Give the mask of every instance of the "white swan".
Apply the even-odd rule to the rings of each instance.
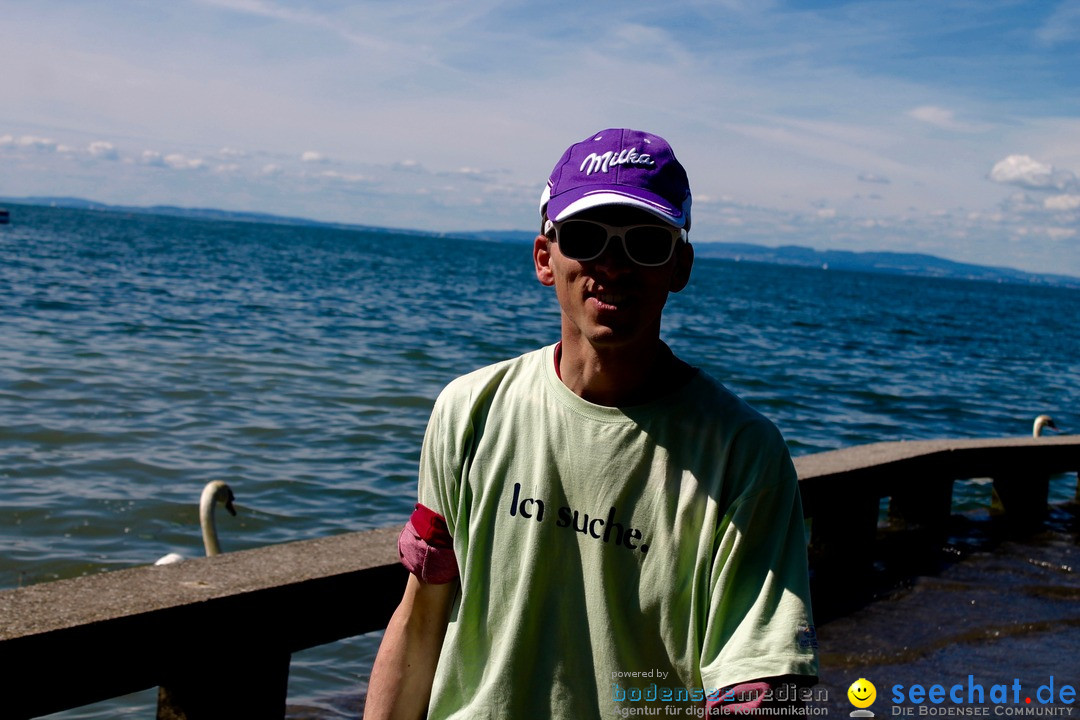
[[[222,503],[227,511],[235,517],[236,513],[233,504],[235,498],[231,489],[224,481],[210,481],[204,488],[201,495],[199,509],[200,523],[205,551],[207,556],[213,556],[221,553],[221,548],[218,539],[215,518],[215,507],[217,503]],[[184,556],[176,553],[169,553],[158,560],[153,564],[158,565],[172,564],[185,560]]]
[[[1035,419],[1033,429],[1033,437],[1040,437],[1044,428],[1046,428],[1060,432],[1053,419],[1049,415],[1041,414]]]

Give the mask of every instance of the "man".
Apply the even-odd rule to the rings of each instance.
[[[638,131],[610,128],[568,148],[553,171],[541,200],[542,233],[533,242],[538,281],[554,288],[562,313],[560,343],[452,381],[437,400],[422,449],[418,506],[398,545],[411,575],[401,603],[389,625],[372,672],[365,718],[446,718],[592,718],[626,714],[626,709],[683,715],[687,709],[753,707],[780,681],[814,682],[817,648],[809,606],[804,529],[796,478],[785,444],[775,427],[711,378],[676,357],[660,339],[661,317],[668,294],[686,287],[694,257],[688,238],[691,198],[685,171],[663,138]]]

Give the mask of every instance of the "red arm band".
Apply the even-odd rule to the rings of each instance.
[[[432,584],[444,584],[457,578],[459,573],[451,536],[444,518],[425,506],[417,504],[408,522],[399,536],[398,545],[400,561],[409,571],[423,581]]]

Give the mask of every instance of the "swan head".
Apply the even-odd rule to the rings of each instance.
[[[1033,427],[1033,437],[1040,437],[1044,429],[1059,431],[1059,429],[1050,415],[1042,414],[1035,419]]]
[[[233,504],[235,499],[235,497],[229,487],[223,483],[227,496],[218,502],[222,502],[225,508],[231,516],[236,516],[237,514]]]
[[[200,503],[200,508],[206,508],[213,507],[214,504],[219,503],[223,505],[230,515],[236,516],[236,511],[233,504],[235,500],[233,492],[228,484],[222,481],[210,481],[204,488]]]

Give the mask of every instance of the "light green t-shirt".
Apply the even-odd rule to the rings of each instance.
[[[441,651],[429,712],[430,719],[615,717],[626,707],[703,706],[705,695],[738,682],[784,674],[817,675],[816,646],[810,613],[804,528],[795,472],[784,442],[776,427],[702,371],[681,389],[657,402],[629,408],[600,407],[573,394],[555,374],[553,346],[460,377],[446,388],[436,402],[423,446],[418,501],[446,516],[460,570],[461,588]]]

